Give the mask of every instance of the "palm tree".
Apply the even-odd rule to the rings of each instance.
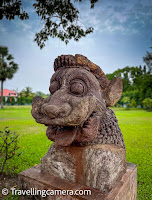
[[[32,95],[33,95],[32,90],[32,88],[30,87],[26,87],[26,88],[22,90],[22,92],[23,96],[28,97]]]
[[[5,80],[6,82],[6,79],[12,79],[14,74],[18,69],[18,65],[12,61],[14,60],[14,59],[12,55],[8,53],[8,48],[4,46],[0,46],[0,73],[1,89],[1,110],[3,107],[3,84]]]

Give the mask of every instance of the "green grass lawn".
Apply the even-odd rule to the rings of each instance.
[[[135,163],[137,164],[138,172],[138,199],[147,200],[152,200],[152,112],[148,112],[144,110],[139,110],[135,109],[131,110],[119,109],[114,109],[116,115],[118,120],[119,120],[119,125],[121,129],[123,134],[126,147],[127,157],[127,161],[130,162]]]
[[[4,107],[4,109],[0,111],[0,130],[4,130],[2,129],[7,126],[8,127],[13,131],[14,130],[20,135],[19,140],[19,151],[22,152],[20,156],[15,158],[15,157],[10,161],[7,167],[7,171],[17,173],[30,167],[36,164],[40,163],[40,160],[44,155],[47,151],[51,144],[51,141],[47,139],[46,135],[45,137],[46,128],[44,125],[38,124],[35,121],[30,112],[31,108],[30,106],[14,106],[10,107]]]
[[[114,108],[115,113],[119,122],[119,124],[123,134],[126,146],[127,156],[127,161],[129,162],[136,163],[138,168],[138,200],[152,200],[152,112],[147,112],[144,110],[135,109],[127,110],[120,108]],[[51,140],[50,142],[45,135],[46,127],[35,122],[30,113],[31,107],[29,106],[14,106],[10,107],[4,107],[4,109],[0,111],[0,130],[3,130],[6,126],[20,134],[19,147],[20,145],[19,151],[23,153],[18,157],[12,159],[8,164],[6,170],[9,172],[17,173],[30,167],[36,164],[40,163],[40,159],[44,156],[51,144]]]

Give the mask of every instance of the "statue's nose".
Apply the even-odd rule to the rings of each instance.
[[[69,115],[71,111],[71,106],[68,104],[63,104],[62,106],[56,105],[45,105],[43,108],[45,115],[46,115],[50,118],[52,119],[55,118],[65,117]]]

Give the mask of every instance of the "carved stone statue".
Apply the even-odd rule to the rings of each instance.
[[[43,158],[41,164],[41,170],[67,180],[84,184],[96,188],[105,193],[110,191],[118,180],[120,180],[126,169],[125,146],[121,131],[114,113],[109,107],[114,105],[120,99],[122,92],[122,81],[119,77],[109,81],[106,77],[101,68],[89,60],[84,56],[77,54],[75,56],[71,55],[62,55],[55,59],[54,66],[55,73],[53,75],[50,82],[50,96],[45,99],[37,96],[33,99],[31,112],[36,121],[37,122],[48,126],[46,133],[47,137],[54,142],[51,146],[47,154]]]

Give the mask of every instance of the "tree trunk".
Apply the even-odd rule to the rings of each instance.
[[[1,79],[1,109],[3,109],[3,81]]]

